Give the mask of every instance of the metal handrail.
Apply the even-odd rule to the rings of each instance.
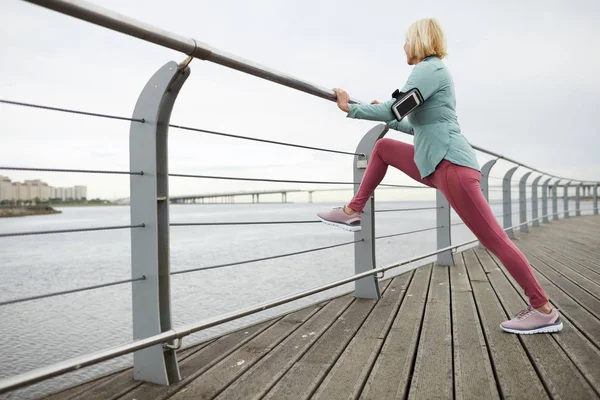
[[[270,81],[331,101],[336,101],[336,94],[330,89],[293,76],[228,53],[192,38],[188,38],[139,21],[121,14],[89,3],[82,0],[23,0],[73,17],[82,20],[180,52],[186,54],[191,57],[207,61]],[[498,153],[486,149],[482,147],[471,144],[473,149],[542,174],[559,179],[563,179],[575,182],[598,183],[599,181],[585,181],[574,179],[568,179],[544,172]],[[350,102],[357,104],[367,104],[351,97]]]
[[[202,322],[187,324],[144,339],[70,359],[48,366],[29,371],[25,373],[0,380],[0,394],[9,391],[54,377],[111,359],[159,344],[163,344],[218,325],[301,299],[367,277],[384,273],[388,270],[400,267],[444,252],[449,251],[475,243],[479,239],[475,239],[455,245],[450,246],[396,263],[351,276],[328,284],[317,287],[292,295],[283,297],[250,307],[243,310],[211,318]],[[549,214],[503,229],[506,231],[551,215]],[[412,269],[420,267],[416,266]]]

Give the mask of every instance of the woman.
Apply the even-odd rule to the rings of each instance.
[[[337,106],[351,118],[387,122],[391,129],[414,134],[414,146],[395,140],[383,138],[376,143],[358,192],[347,205],[317,215],[325,223],[353,231],[360,230],[361,213],[370,196],[384,177],[389,164],[400,170],[415,180],[441,191],[448,200],[451,206],[485,247],[495,254],[529,297],[530,306],[517,314],[514,318],[501,324],[501,328],[507,332],[521,334],[559,332],[563,326],[558,311],[551,306],[546,295],[534,276],[532,269],[523,253],[516,247],[498,223],[480,189],[480,170],[474,151],[461,133],[455,111],[455,93],[452,79],[442,60],[446,55],[446,41],[440,25],[435,19],[422,19],[412,24],[407,31],[404,49],[408,64],[415,66],[401,92],[417,88],[425,101],[401,121],[396,121],[391,109],[394,98],[382,104],[375,100],[369,105],[349,104],[349,95],[341,89],[333,89],[337,96]]]

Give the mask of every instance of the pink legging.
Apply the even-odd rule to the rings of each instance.
[[[347,206],[356,211],[362,211],[369,198],[386,174],[388,164],[402,171],[415,180],[440,190],[448,200],[451,206],[483,245],[493,253],[498,258],[521,287],[528,298],[532,307],[539,308],[547,303],[548,298],[535,277],[532,269],[523,253],[519,250],[509,238],[496,219],[480,188],[480,172],[474,169],[457,165],[445,160],[440,163],[432,174],[422,180],[414,160],[414,146],[392,139],[382,138],[376,144],[358,192]]]

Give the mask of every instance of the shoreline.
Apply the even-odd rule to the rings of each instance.
[[[58,214],[62,213],[62,211],[57,210],[49,206],[27,206],[23,207],[0,207],[0,218],[9,218],[30,216]]]

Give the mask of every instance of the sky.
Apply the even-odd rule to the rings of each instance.
[[[406,27],[419,18],[436,17],[447,35],[449,56],[444,60],[453,77],[457,96],[457,112],[462,131],[469,142],[553,174],[580,179],[600,180],[600,137],[597,119],[600,88],[600,24],[600,3],[596,0],[554,1],[380,1],[266,0],[240,1],[172,0],[96,0],[92,3],[210,45],[214,47],[329,88],[340,87],[362,101],[387,100],[395,89],[403,86],[413,67],[406,64],[403,48]],[[0,98],[130,117],[139,94],[152,74],[168,61],[183,61],[185,55],[18,0],[3,0],[0,16]],[[354,152],[362,136],[377,123],[346,118],[334,103],[201,60],[191,62],[191,75],[179,94],[170,123],[256,137]],[[0,104],[0,166],[115,170],[129,170],[129,122],[86,117]],[[169,171],[175,173],[305,180],[352,181],[352,157],[211,136],[207,134],[170,129],[169,136]],[[128,176],[0,171],[14,180],[41,178],[53,186],[88,185],[88,198],[120,198],[129,196]],[[171,195],[259,189],[316,188],[312,185],[178,178],[170,179]],[[381,198],[431,199],[433,190],[381,191]],[[390,169],[384,183],[413,184],[403,173]],[[386,136],[411,143],[411,137],[392,130]],[[491,173],[500,177],[510,164],[500,161]],[[344,192],[332,192],[315,199],[344,199]],[[481,164],[491,157],[477,153]],[[528,170],[520,168],[515,178]]]

